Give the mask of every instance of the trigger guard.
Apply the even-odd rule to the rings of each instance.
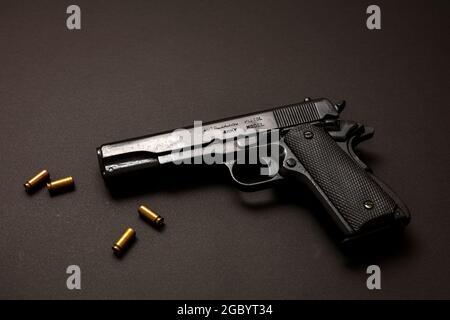
[[[252,183],[242,181],[237,178],[233,171],[233,168],[236,163],[236,161],[231,161],[233,162],[226,162],[225,164],[227,167],[230,173],[232,179],[234,183],[235,183],[239,186],[241,190],[246,191],[257,191],[266,188],[268,184],[275,182],[275,181],[283,179],[283,177],[279,175],[279,173],[276,174],[269,179]]]

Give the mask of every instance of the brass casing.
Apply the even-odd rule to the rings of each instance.
[[[47,170],[43,170],[40,172],[25,183],[24,184],[25,189],[28,193],[30,191],[37,186],[48,180],[50,176],[48,171]]]
[[[69,177],[64,178],[47,183],[47,188],[49,191],[50,192],[54,192],[64,189],[74,188],[74,182],[73,177],[69,176]]]
[[[128,228],[115,244],[114,244],[112,248],[115,253],[118,254],[122,254],[127,248],[134,239],[135,239],[136,233],[132,228]]]
[[[159,226],[163,225],[164,221],[164,218],[154,212],[145,206],[143,205],[141,205],[138,209],[138,211],[141,217],[151,222],[157,226]]]

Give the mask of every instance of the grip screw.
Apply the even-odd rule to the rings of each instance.
[[[312,139],[314,135],[313,132],[309,131],[305,131],[304,134],[304,138],[307,139]]]
[[[292,167],[291,168],[296,166],[296,160],[292,158],[290,158],[286,160],[286,164],[288,167]]]
[[[368,200],[364,202],[364,205],[365,209],[369,210],[373,209],[374,205],[374,203],[372,201]]]

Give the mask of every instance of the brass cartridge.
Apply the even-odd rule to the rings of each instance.
[[[136,235],[136,233],[132,228],[128,228],[119,239],[113,246],[112,248],[115,254],[120,254],[124,253],[124,252],[134,240]]]
[[[42,184],[49,179],[50,176],[48,171],[47,170],[43,170],[40,172],[25,183],[24,184],[25,189],[28,193],[29,192],[33,190],[38,186]]]
[[[54,193],[65,190],[72,189],[74,188],[74,181],[73,177],[69,176],[69,177],[64,178],[47,183],[47,189],[48,189],[50,193]]]
[[[162,226],[164,222],[164,218],[159,215],[143,205],[141,205],[138,209],[138,210],[140,217],[145,219],[153,224],[158,227]]]

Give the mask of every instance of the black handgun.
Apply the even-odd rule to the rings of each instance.
[[[218,164],[227,166],[234,181],[245,190],[255,190],[281,180],[293,180],[305,183],[319,199],[338,228],[343,239],[347,240],[393,228],[401,229],[410,222],[410,212],[399,198],[383,183],[373,175],[371,171],[354,152],[354,147],[362,141],[372,137],[375,130],[357,122],[340,119],[339,116],[345,105],[345,101],[334,104],[327,99],[306,99],[302,102],[283,106],[264,111],[207,123],[200,126],[193,126],[185,128],[102,145],[97,151],[102,176],[108,181],[116,177],[142,170],[155,170],[172,165]],[[244,169],[250,167],[260,169],[256,170]]]

